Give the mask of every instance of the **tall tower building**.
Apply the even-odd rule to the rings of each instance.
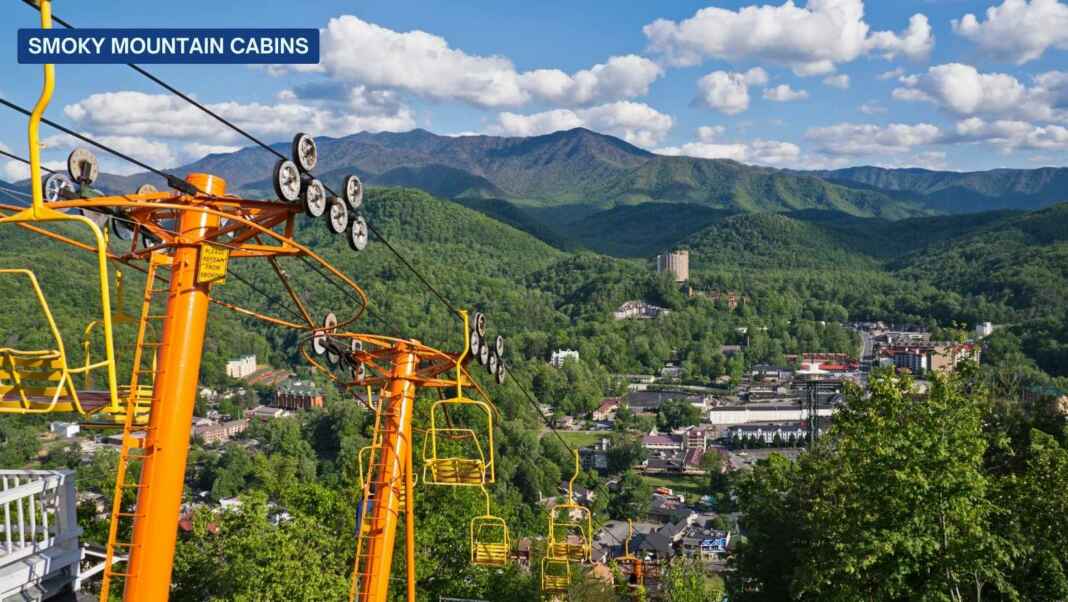
[[[687,250],[679,250],[663,255],[657,255],[657,273],[670,273],[676,282],[680,283],[688,281],[689,277],[689,254]]]

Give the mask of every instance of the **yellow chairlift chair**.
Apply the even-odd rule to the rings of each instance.
[[[588,562],[592,555],[592,514],[589,509],[575,502],[573,493],[574,483],[580,472],[578,452],[575,452],[575,472],[569,482],[567,502],[557,505],[549,511],[548,557],[555,559]]]
[[[462,361],[470,351],[470,334],[466,312],[461,312],[464,320],[465,343],[463,353],[456,359],[456,391],[454,397],[435,402],[430,408],[430,423],[424,440],[423,453],[424,467],[423,482],[433,485],[464,486],[482,486],[495,481],[493,408],[487,403],[465,397],[463,390],[464,375],[462,368]],[[474,429],[455,426],[449,421],[449,409],[461,414],[465,410],[473,410],[481,422],[484,413],[486,429],[486,444],[485,449],[480,441],[481,437]]]
[[[632,521],[628,519],[628,531],[627,538],[624,542],[624,555],[616,559],[623,573],[627,576],[629,586],[634,588],[644,585],[644,572],[645,564],[643,560],[631,554],[629,548],[630,541],[633,537],[633,526]]]
[[[34,170],[31,179],[33,198],[31,206],[0,219],[0,224],[20,225],[40,229],[43,225],[63,222],[82,224],[90,230],[91,242],[74,241],[61,235],[56,236],[95,254],[97,266],[105,353],[104,359],[75,368],[71,367],[57,326],[36,278],[29,269],[7,269],[0,272],[11,277],[27,277],[54,339],[54,346],[41,350],[23,350],[8,348],[0,350],[3,366],[0,402],[0,413],[76,412],[86,414],[99,411],[120,412],[122,406],[117,379],[108,272],[107,241],[99,226],[85,216],[63,213],[50,208],[44,203],[42,184],[39,178],[39,151],[35,119],[31,119],[31,157]],[[76,392],[72,379],[75,375],[86,375],[95,370],[103,370],[107,375],[107,390]],[[80,181],[91,181],[98,174],[95,159],[86,151],[76,150],[67,163],[86,177],[75,177]],[[39,118],[38,110],[40,103],[33,116]]]
[[[470,537],[471,563],[478,566],[497,567],[502,567],[507,564],[510,550],[509,531],[506,523],[503,518],[492,515],[490,505],[490,498],[488,492],[482,487],[482,492],[485,498],[486,508],[485,514],[472,519],[470,526]]]
[[[567,593],[570,585],[571,578],[570,561],[547,557],[542,559],[541,568],[541,589],[543,594],[547,594],[554,595]]]
[[[154,388],[152,384],[144,384],[131,373],[131,382],[137,379],[136,394],[133,399],[134,423],[140,425],[147,424],[150,414]],[[120,270],[115,270],[115,292],[116,306],[112,314],[112,324],[136,325],[140,322],[138,317],[126,311],[124,291],[124,273]],[[94,389],[93,371],[87,369],[91,363],[93,336],[102,325],[102,320],[92,320],[83,331],[82,349],[85,371],[84,385],[87,390]],[[120,396],[125,399],[129,399],[132,388],[130,384],[120,383],[118,388]],[[155,375],[157,366],[157,356],[153,349],[151,356],[151,373]],[[111,420],[121,423],[125,416],[121,414],[111,414]],[[158,341],[162,333],[156,332],[144,335]],[[105,229],[104,234],[105,242],[109,238]],[[145,328],[155,327],[150,323],[146,323]],[[141,368],[135,365],[132,369],[136,372]]]

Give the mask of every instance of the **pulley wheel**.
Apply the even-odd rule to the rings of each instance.
[[[490,346],[484,344],[480,346],[478,358],[479,363],[484,366],[488,365],[490,355]]]
[[[369,240],[368,233],[368,228],[366,222],[362,216],[356,216],[350,223],[348,241],[350,248],[357,252],[366,249]]]
[[[472,329],[470,336],[470,349],[469,353],[477,359],[479,357],[481,341],[481,337],[478,335],[477,330]]]
[[[157,193],[158,189],[154,185],[146,183],[140,186],[136,191],[136,195],[141,195]]]
[[[292,144],[292,154],[293,160],[302,171],[306,173],[312,171],[315,167],[317,163],[317,147],[315,141],[310,135],[303,133],[298,133],[294,138]]]
[[[303,197],[305,213],[309,216],[315,218],[321,217],[325,212],[328,204],[325,188],[319,180],[312,179],[307,181],[303,188],[302,197]]]
[[[506,379],[507,373],[507,369],[503,361],[499,361],[497,371],[495,375],[498,385],[503,385]]]
[[[478,333],[481,338],[485,339],[486,333],[486,319],[484,314],[480,312],[475,312],[473,321],[475,329]]]
[[[487,365],[488,370],[492,375],[496,375],[499,368],[499,360],[498,355],[494,352],[490,352]]]
[[[504,336],[498,335],[495,341],[495,351],[498,356],[503,357],[505,349],[505,345]]]
[[[344,197],[350,209],[355,210],[362,205],[364,193],[364,188],[361,181],[357,175],[350,175],[345,178],[343,185]]]
[[[43,188],[45,201],[49,202],[53,202],[64,199],[68,194],[72,196],[76,195],[73,184],[67,176],[61,173],[55,173],[48,176],[45,181]]]
[[[129,241],[133,239],[134,235],[134,230],[125,217],[117,216],[111,219],[111,226],[113,235],[120,240]]]
[[[322,330],[317,330],[313,332],[312,343],[313,351],[318,355],[323,355],[326,351],[326,342],[327,338],[326,333]]]
[[[300,198],[301,188],[301,180],[300,173],[296,165],[292,161],[280,159],[275,165],[273,175],[273,182],[275,191],[279,199],[291,203],[295,202]]]
[[[330,231],[335,234],[341,234],[345,232],[349,225],[348,211],[346,204],[340,199],[335,197],[329,200],[327,225]]]
[[[107,214],[87,209],[79,209],[80,214],[88,218],[99,228],[103,231],[105,229],[109,227],[110,218]]]
[[[99,174],[99,164],[97,159],[93,153],[87,149],[82,147],[78,147],[73,150],[68,157],[67,165],[69,174],[71,179],[82,184],[91,185],[95,182]]]

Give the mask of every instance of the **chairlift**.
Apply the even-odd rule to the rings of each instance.
[[[470,349],[470,330],[466,312],[462,312],[465,337],[464,352],[456,360],[456,391],[454,397],[435,402],[430,409],[430,422],[424,442],[423,454],[424,464],[424,482],[436,485],[465,486],[481,486],[495,481],[493,409],[489,404],[466,397],[463,391],[464,374],[461,365]],[[482,443],[482,437],[472,428],[452,426],[447,418],[451,409],[454,415],[470,409],[478,418],[479,422],[485,421],[485,449]],[[440,426],[444,419],[446,426]]]
[[[547,553],[550,558],[573,561],[586,562],[591,561],[592,551],[592,514],[590,510],[574,501],[574,483],[580,472],[579,455],[575,452],[575,471],[568,484],[567,501],[552,508],[549,513],[549,527]]]
[[[471,564],[479,566],[496,567],[502,567],[507,564],[510,548],[509,532],[505,519],[492,515],[489,495],[483,486],[482,491],[485,498],[486,510],[484,515],[474,517],[470,523],[470,542]]]
[[[570,561],[547,557],[542,559],[541,568],[541,589],[543,593],[552,594],[565,594],[569,590],[571,579]]]

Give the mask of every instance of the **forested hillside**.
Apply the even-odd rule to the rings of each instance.
[[[748,366],[761,362],[783,363],[786,354],[815,350],[858,354],[859,341],[843,322],[866,319],[922,323],[940,337],[954,337],[980,320],[1005,325],[987,343],[981,379],[995,391],[1011,391],[1022,382],[1048,384],[1064,374],[1064,308],[1043,291],[1064,291],[1063,205],[1033,214],[1009,212],[971,216],[922,218],[897,222],[816,211],[786,214],[725,212],[683,204],[634,206],[605,212],[603,248],[631,259],[565,249],[575,232],[596,233],[597,218],[588,213],[566,236],[551,228],[531,236],[546,223],[492,202],[473,203],[481,212],[413,190],[371,189],[364,206],[369,221],[455,305],[487,312],[494,332],[507,336],[512,380],[503,386],[485,383],[498,408],[498,482],[492,489],[494,507],[507,519],[515,537],[536,536],[546,529],[538,500],[555,493],[572,460],[563,445],[548,435],[518,383],[561,414],[586,416],[607,396],[620,393],[610,373],[655,373],[668,361],[678,363],[684,383],[708,386],[722,381],[739,382]],[[208,591],[236,599],[269,590],[283,599],[304,599],[327,592],[344,595],[351,557],[352,505],[357,450],[368,442],[371,416],[324,382],[328,407],[258,427],[249,433],[257,446],[196,447],[190,461],[189,485],[217,499],[244,493],[247,506],[217,522],[209,513],[198,514],[177,550],[175,600],[202,600]],[[374,310],[359,326],[369,331],[409,336],[449,348],[459,345],[458,323],[380,241],[357,254],[318,221],[302,220],[297,236],[364,286]],[[516,568],[494,573],[466,563],[466,519],[479,511],[480,497],[469,492],[419,488],[419,546],[433,552],[419,567],[420,592],[501,601],[533,599],[538,583]],[[12,228],[0,240],[4,265],[33,265],[72,347],[77,348],[94,299],[92,280],[70,275],[91,273],[89,258]],[[267,328],[213,306],[204,371],[205,383],[230,385],[219,369],[225,360],[251,351],[274,365],[304,371],[293,334]],[[739,291],[748,299],[736,311],[701,297],[686,297],[668,277],[656,274],[651,261],[654,246],[690,248],[694,289]],[[267,266],[235,261],[230,270],[271,295],[266,297],[234,277],[214,290],[220,298],[276,312],[282,294]],[[633,489],[609,489],[609,479],[626,479],[633,457],[620,457],[610,475],[583,474],[580,483],[597,492],[595,519],[627,518]],[[355,302],[297,261],[282,262],[316,315],[351,309]],[[0,419],[7,465],[77,461],[56,452],[35,460],[40,443],[26,433],[42,427],[32,421]],[[0,323],[10,344],[33,346],[43,342],[22,334],[33,305],[22,299]],[[624,301],[641,299],[672,310],[659,320],[614,321],[610,313]],[[103,455],[78,471],[81,484],[106,492],[115,459]],[[577,349],[582,359],[555,370],[545,361],[553,350]],[[742,499],[755,517],[768,493],[743,484]],[[293,519],[277,527],[271,521],[275,507],[284,507]],[[140,279],[131,271],[125,304],[130,308]],[[86,519],[87,538],[101,537],[102,523]],[[618,434],[619,454],[630,454],[629,435]],[[723,345],[747,344],[743,353],[724,355]],[[423,429],[427,411],[420,405],[415,424]],[[777,482],[781,491],[796,485],[784,476]],[[806,525],[820,525],[821,516],[805,515]],[[315,562],[294,562],[302,553],[314,556]],[[271,391],[252,391],[252,402]]]
[[[983,172],[942,172],[919,169],[886,169],[874,167],[854,167],[845,169],[812,173],[832,181],[855,183],[886,191],[898,192],[921,196],[926,206],[942,212],[958,213],[1006,209],[1036,209],[1055,203],[1068,201],[1068,169],[1052,167],[1028,170],[999,169]]]

